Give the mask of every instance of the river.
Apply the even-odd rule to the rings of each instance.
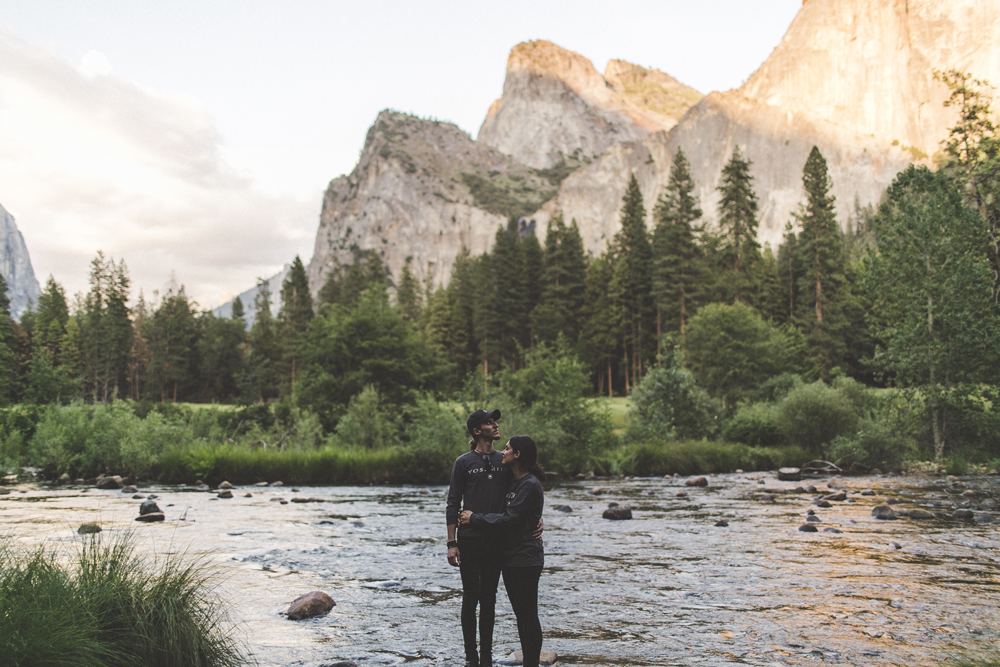
[[[932,665],[962,651],[996,643],[1000,626],[1000,534],[996,504],[1000,487],[998,477],[966,477],[954,484],[942,478],[889,476],[830,478],[809,482],[780,482],[768,472],[710,476],[707,487],[685,487],[685,479],[601,479],[550,484],[546,492],[545,533],[546,567],[541,579],[540,602],[545,647],[558,653],[561,665]],[[459,576],[445,560],[444,487],[239,487],[231,499],[217,499],[215,493],[158,485],[140,486],[140,494],[154,493],[168,520],[157,524],[134,523],[141,501],[119,491],[22,485],[0,497],[2,531],[25,543],[74,544],[78,524],[97,520],[107,533],[134,529],[142,553],[161,555],[180,551],[207,556],[219,572],[218,594],[229,604],[240,631],[260,665],[315,667],[349,659],[360,665],[462,665]],[[975,511],[975,520],[948,519],[876,521],[871,507],[889,501],[898,509],[922,508],[949,514],[964,503]],[[293,598],[315,589],[328,592],[338,604],[328,616],[293,623],[282,615]],[[503,592],[499,596],[495,655],[499,660],[518,647],[513,615]],[[823,509],[811,503],[828,485],[848,487],[848,500]],[[607,521],[601,514],[613,502],[633,507],[633,520]],[[809,508],[816,512],[818,533],[799,532]],[[323,499],[314,503],[279,503],[297,496]],[[819,488],[816,494],[794,489],[812,484]],[[769,501],[760,494],[783,490]]]

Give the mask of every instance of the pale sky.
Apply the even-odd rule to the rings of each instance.
[[[70,294],[87,289],[88,264],[98,250],[127,262],[136,292],[164,289],[173,275],[204,308],[211,308],[273,274],[298,253],[307,264],[311,257],[323,191],[330,179],[354,169],[367,129],[381,109],[390,108],[453,122],[474,137],[491,102],[501,94],[508,50],[521,41],[544,38],[586,56],[601,72],[610,58],[663,70],[704,93],[738,87],[778,45],[802,0],[704,0],[529,2],[343,2],[236,0],[106,1],[5,0],[0,7],[0,203],[16,217],[41,284],[52,273]]]

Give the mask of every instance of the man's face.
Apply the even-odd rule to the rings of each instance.
[[[494,441],[500,439],[500,434],[499,427],[496,421],[492,419],[489,419],[481,424],[478,428],[480,432],[480,438],[490,441]]]

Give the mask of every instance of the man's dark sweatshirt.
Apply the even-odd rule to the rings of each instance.
[[[529,474],[514,482],[506,497],[506,506],[503,512],[489,513],[473,513],[470,524],[479,529],[499,529],[503,546],[503,567],[540,567],[544,565],[543,546],[542,541],[534,538],[533,534],[542,515],[544,496],[541,483],[533,474]]]
[[[454,463],[446,507],[446,517],[447,525],[457,524],[459,514],[463,509],[478,513],[503,513],[505,504],[505,496],[513,478],[511,471],[502,465],[502,454],[495,450],[489,454],[481,454],[473,450],[458,457]],[[457,536],[462,539],[486,537],[487,533],[483,528],[467,524],[458,528]]]

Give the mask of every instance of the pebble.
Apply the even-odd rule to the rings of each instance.
[[[688,497],[688,493],[685,491],[681,491],[677,492],[676,497],[680,498],[684,498]]]
[[[140,515],[144,515],[154,513],[162,513],[162,510],[158,506],[153,500],[147,499],[140,505],[139,512]]]
[[[602,517],[609,520],[629,520],[633,518],[631,508],[626,508],[616,507],[614,508],[609,508],[603,512]]]
[[[718,521],[714,524],[717,527],[728,527],[729,525],[728,521],[723,519]]]
[[[292,503],[317,503],[324,502],[324,498],[308,497],[296,497],[292,499]]]
[[[887,505],[880,505],[873,508],[872,513],[872,517],[878,520],[893,520],[897,519],[897,514],[892,508]]]
[[[808,515],[806,519],[807,522],[811,522],[815,523],[817,522],[821,522],[821,520],[818,516],[814,515]]]
[[[803,532],[818,532],[818,530],[815,526],[810,523],[806,523],[799,526],[798,531]]]
[[[88,522],[80,525],[78,529],[77,528],[77,533],[83,535],[94,534],[102,532],[102,529],[100,525],[94,522]]]
[[[251,492],[250,494],[249,492],[242,497],[249,498],[253,497]]]
[[[693,487],[708,487],[708,482],[707,477],[701,476],[693,479],[690,479],[685,482],[686,486]]]
[[[272,497],[269,502],[285,502],[285,499],[280,497]]]
[[[828,528],[824,528],[823,532],[837,534],[842,534],[843,531],[839,529],[832,527],[826,527]]]
[[[865,496],[874,496],[875,492],[871,489],[865,489],[860,492],[860,495]]]
[[[138,491],[137,487],[136,487],[132,485],[128,485],[123,487],[122,490],[123,493],[137,493]]]
[[[592,495],[599,496],[603,494],[604,490],[600,488],[594,488],[588,492]]]
[[[759,499],[762,501],[773,501],[775,497],[773,494],[772,494],[765,493],[761,495]]]
[[[267,486],[276,487],[283,486],[283,483],[280,481],[274,481],[276,482],[272,482]]]
[[[295,493],[296,492],[300,492],[300,489],[298,488],[293,487],[291,490],[291,492]]]
[[[974,518],[974,514],[971,510],[967,509],[956,509],[952,514],[952,519],[962,519],[962,520]]]
[[[820,508],[831,508],[832,504],[828,501],[821,498],[817,500],[813,501],[813,504]]]
[[[934,519],[935,517],[934,513],[923,509],[917,508],[909,511],[908,515],[909,519],[922,520]]]
[[[255,486],[260,487],[265,487],[269,485],[266,481],[262,481],[257,483],[256,482]]]
[[[135,521],[146,522],[161,522],[165,520],[165,515],[160,512],[154,512],[150,513],[136,517]]]
[[[132,499],[144,499],[145,497],[144,495],[140,494],[136,494],[132,496]]]
[[[554,505],[550,507],[552,510],[561,512],[568,513],[572,512],[572,508],[567,505]]]
[[[218,492],[217,497],[223,499],[233,498],[233,494],[231,490],[227,489]]]

